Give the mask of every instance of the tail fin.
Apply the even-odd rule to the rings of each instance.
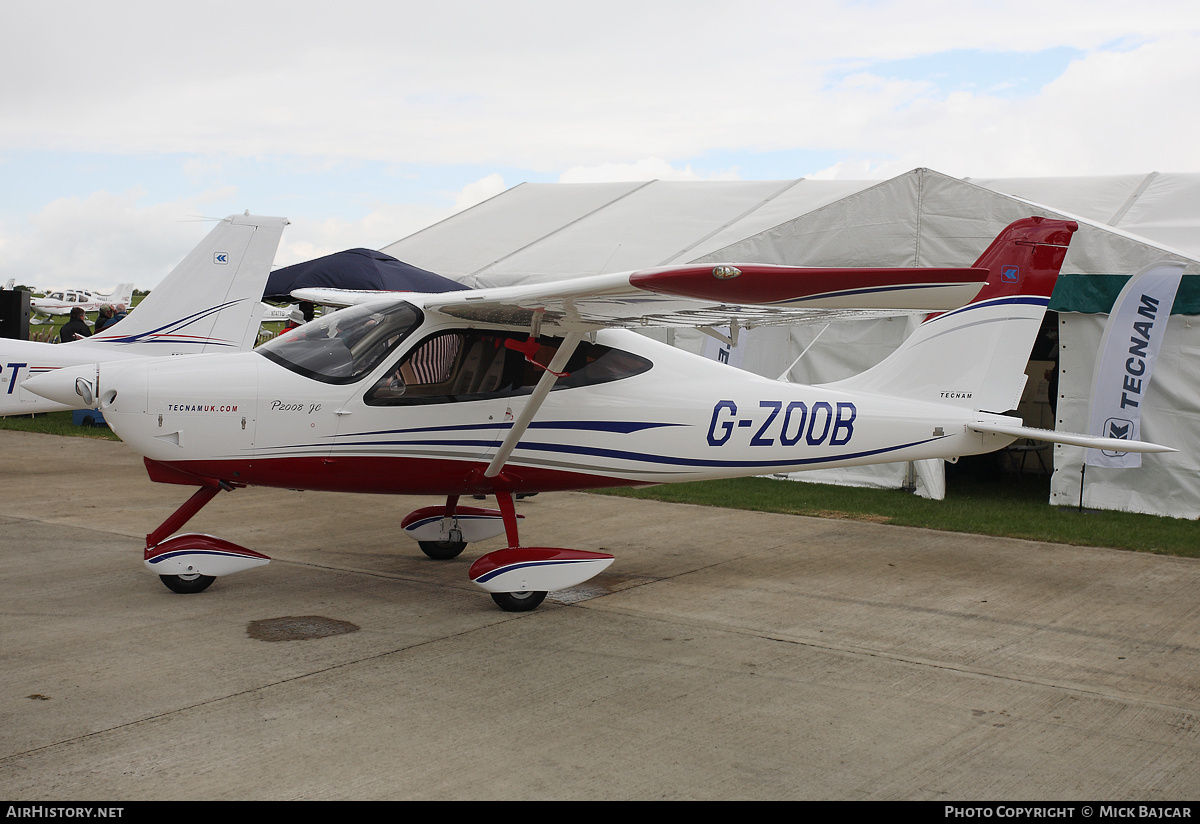
[[[1014,222],[999,234],[974,265],[989,270],[988,281],[973,301],[962,308],[928,317],[902,345],[879,364],[854,377],[827,386],[834,388],[887,394],[956,405],[977,410],[1004,412],[1017,407],[1026,378],[1024,370],[1072,236],[1079,226],[1076,222],[1033,217]]]
[[[76,345],[109,348],[153,356],[252,349],[260,322],[260,303],[270,269],[287,220],[280,217],[236,216],[223,219],[209,234],[126,318]]]
[[[113,305],[122,304],[128,308],[131,307],[134,288],[134,283],[121,283],[113,291],[104,301]]]

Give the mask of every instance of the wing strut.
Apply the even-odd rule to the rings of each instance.
[[[730,334],[726,335],[715,328],[710,326],[705,326],[697,327],[699,331],[723,343],[732,347],[736,347],[738,340],[739,326],[736,319],[731,319],[729,324]]]
[[[566,335],[562,344],[543,373],[529,399],[484,473],[484,478],[493,478],[498,475],[541,406],[583,337],[583,332],[571,332]]]

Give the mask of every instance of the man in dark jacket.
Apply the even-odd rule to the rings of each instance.
[[[60,329],[60,341],[65,343],[80,339],[86,338],[91,336],[91,332],[85,320],[83,308],[78,306],[71,309],[70,316],[70,320]]]
[[[108,304],[102,304],[93,328],[94,333],[98,334],[107,326],[115,322],[113,307]]]

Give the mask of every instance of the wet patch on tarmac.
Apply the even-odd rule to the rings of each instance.
[[[355,632],[360,629],[357,625],[320,616],[288,616],[285,617],[252,621],[247,626],[247,635],[258,640],[271,641],[307,640]]]

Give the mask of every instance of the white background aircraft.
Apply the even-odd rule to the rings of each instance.
[[[77,289],[53,289],[47,292],[43,296],[30,298],[31,311],[44,316],[56,316],[67,315],[76,307],[83,308],[85,313],[97,313],[103,304],[117,305],[122,304],[131,309],[134,286],[131,282],[118,285],[112,292],[107,294]]]
[[[608,567],[614,557],[598,552],[521,545],[513,497],[520,493],[676,482],[871,463],[946,458],[992,451],[1023,437],[1128,451],[1172,451],[1162,446],[1030,429],[1004,412],[1018,405],[1027,360],[1076,223],[1031,217],[1005,228],[970,269],[807,269],[753,265],[689,266],[594,277],[554,284],[385,297],[328,314],[251,352],[200,358],[153,359],[66,369],[28,381],[29,389],[62,402],[95,397],[114,431],[145,457],[151,480],[198,487],[192,497],[147,538],[144,561],[175,592],[200,592],[218,576],[265,564],[267,557],[219,538],[188,533],[169,537],[220,491],[248,485],[377,493],[445,495],[445,503],[411,512],[401,526],[433,558],[454,558],[470,543],[505,534],[507,547],[478,557],[468,573],[504,610],[532,610],[549,591],[578,585]],[[620,327],[655,324],[744,326],[837,316],[854,307],[885,311],[938,309],[884,362],[850,379],[816,387],[773,381],[674,349]],[[461,506],[462,495],[494,494],[499,509]]]
[[[260,318],[261,296],[287,219],[244,215],[228,217],[218,223],[206,238],[142,301],[134,313],[90,338],[61,344],[0,339],[0,416],[83,408],[89,404],[77,396],[64,405],[24,390],[25,379],[69,366],[134,358],[251,350],[256,340]]]
[[[262,301],[260,305],[261,318],[263,322],[278,322],[291,320],[299,310],[299,304],[292,304],[280,306],[275,305]]]

